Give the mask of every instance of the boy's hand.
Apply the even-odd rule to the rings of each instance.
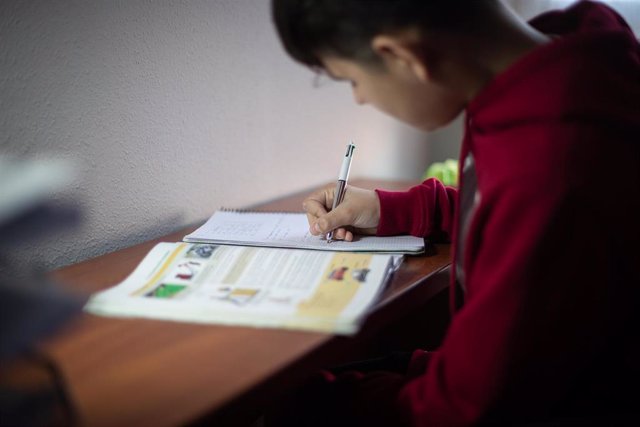
[[[349,186],[347,188],[342,203],[334,210],[330,212],[333,202],[335,187],[331,186],[314,193],[303,202],[303,207],[307,214],[311,235],[323,235],[334,229],[334,239],[352,241],[353,233],[371,235],[376,233],[380,217],[380,204],[376,191]]]

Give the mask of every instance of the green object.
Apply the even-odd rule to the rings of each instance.
[[[436,162],[431,165],[424,174],[423,179],[434,178],[440,180],[444,184],[450,186],[457,186],[458,182],[458,162],[452,159],[448,159],[443,162]]]
[[[176,294],[180,292],[187,287],[183,285],[163,284],[153,290],[150,296],[157,298],[172,298]]]

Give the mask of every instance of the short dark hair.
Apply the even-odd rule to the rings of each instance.
[[[278,32],[285,49],[295,60],[313,68],[324,68],[319,55],[331,55],[373,64],[379,63],[379,59],[370,47],[370,41],[377,34],[411,28],[422,30],[452,30],[462,28],[489,4],[495,4],[498,0],[272,0],[272,14]]]

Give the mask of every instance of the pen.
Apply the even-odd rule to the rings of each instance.
[[[347,147],[346,151],[339,174],[334,195],[332,210],[336,208],[341,203],[345,193],[352,159],[355,148],[354,144],[350,142]],[[333,230],[327,233],[326,238],[328,243],[333,242]]]

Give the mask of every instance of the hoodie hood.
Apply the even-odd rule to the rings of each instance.
[[[540,31],[554,37],[552,41],[530,52],[493,80],[469,105],[467,110],[478,130],[496,130],[501,127],[518,125],[524,122],[543,120],[570,120],[608,117],[613,122],[637,122],[640,102],[640,48],[632,31],[625,21],[612,9],[602,4],[590,1],[582,1],[564,10],[548,12],[533,19],[530,24]]]

